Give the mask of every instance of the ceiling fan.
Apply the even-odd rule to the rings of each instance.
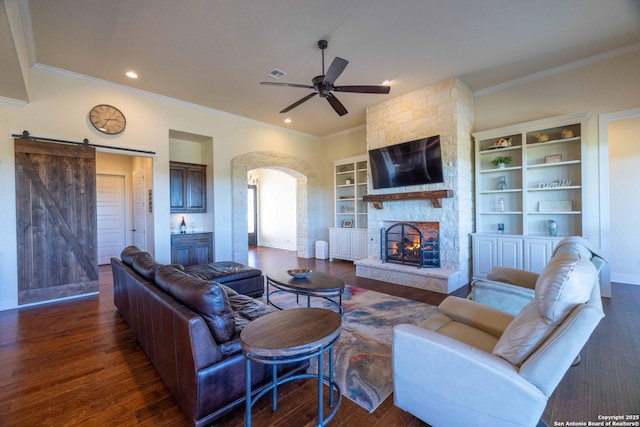
[[[311,85],[272,82],[262,82],[259,84],[276,86],[306,88],[314,90],[314,92],[304,97],[279,112],[285,113],[291,110],[317,95],[326,99],[340,117],[348,113],[347,109],[344,106],[335,96],[331,91],[342,92],[364,93],[377,94],[388,94],[391,87],[383,85],[362,85],[334,86],[334,82],[341,74],[347,66],[348,61],[339,57],[335,57],[325,74],[324,61],[324,51],[328,45],[327,40],[320,40],[317,45],[322,51],[322,70],[323,74],[313,78]]]

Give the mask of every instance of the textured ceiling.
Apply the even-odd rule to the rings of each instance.
[[[456,76],[478,90],[598,54],[640,42],[640,0],[548,0],[526,1],[500,0],[376,0],[201,0],[186,2],[161,0],[4,0],[20,3],[31,25],[25,27],[34,43],[35,62],[308,133],[322,136],[364,124],[366,107],[397,95]],[[266,75],[275,67],[288,73],[280,82],[310,84],[311,78],[322,73],[321,54],[317,46],[318,39],[327,39],[326,66],[336,55],[351,61],[337,81],[337,85],[376,84],[391,77],[391,95],[340,93],[336,95],[350,112],[339,118],[324,99],[315,97],[285,115],[277,112],[311,92],[307,89],[260,86],[260,81],[278,81]],[[0,96],[20,99],[26,92],[14,76],[19,69],[4,16],[0,16],[0,53],[3,59],[0,69]],[[141,77],[132,81],[123,75],[133,68]],[[292,119],[290,126],[283,123],[285,116]]]

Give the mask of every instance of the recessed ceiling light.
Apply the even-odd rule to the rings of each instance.
[[[389,85],[391,83],[391,79],[386,79],[382,81],[382,84],[385,85]]]
[[[134,79],[138,78],[138,77],[137,73],[133,72],[134,71],[130,71],[126,73],[126,77],[127,76],[130,78]]]
[[[293,121],[289,118],[287,118],[283,121],[288,124],[292,122]]]

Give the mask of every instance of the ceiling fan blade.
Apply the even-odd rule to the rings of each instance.
[[[314,92],[304,97],[287,107],[281,111],[279,112],[281,113],[285,113],[289,111],[303,103],[310,99],[318,93]]]
[[[368,93],[371,94],[388,94],[390,91],[390,87],[385,85],[351,85],[347,86],[334,86],[333,90],[343,92]]]
[[[327,85],[328,84],[332,85],[338,77],[339,77],[346,67],[348,63],[348,61],[342,58],[336,57],[335,58],[329,67],[327,71],[323,80],[323,84]]]
[[[294,87],[310,89],[314,89],[314,87],[309,85],[297,84],[288,83],[268,82],[260,82],[261,85],[268,85],[286,87]]]
[[[330,93],[326,98],[327,100],[339,116],[342,116],[348,113],[348,112],[344,106],[334,95]]]

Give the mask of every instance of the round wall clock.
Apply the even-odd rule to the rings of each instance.
[[[92,108],[89,114],[90,120],[93,126],[100,132],[110,135],[119,134],[126,128],[126,120],[122,112],[116,108],[112,106],[104,104],[100,104]]]

